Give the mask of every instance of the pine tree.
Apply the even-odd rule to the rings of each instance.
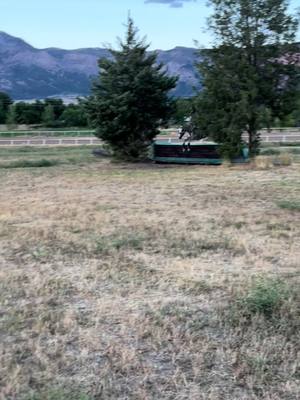
[[[281,118],[293,110],[297,85],[299,85],[299,61],[295,55],[299,50],[295,42],[298,23],[298,17],[288,14],[288,1],[282,0],[210,0],[215,10],[208,24],[215,36],[216,42],[212,49],[200,52],[203,58],[198,67],[203,78],[204,89],[197,101],[198,123],[204,132],[222,144],[222,151],[230,158],[239,151],[242,145],[242,135],[245,131],[248,136],[250,155],[254,156],[258,152],[260,140],[259,131],[262,121],[268,113],[270,122],[276,117]]]
[[[125,40],[120,42],[119,50],[110,49],[111,59],[99,59],[100,74],[92,89],[92,95],[87,103],[87,109],[91,123],[96,129],[96,135],[109,145],[115,156],[130,160],[137,160],[144,157],[149,146],[158,132],[158,127],[167,120],[172,110],[172,100],[169,95],[169,91],[175,87],[177,78],[168,77],[162,64],[157,64],[157,55],[153,53],[147,53],[148,45],[137,37],[138,31],[132,20],[129,16],[127,26],[127,34]]]

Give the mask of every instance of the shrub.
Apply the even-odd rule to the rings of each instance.
[[[288,298],[288,291],[287,287],[284,282],[278,279],[264,278],[259,278],[253,281],[251,286],[243,297],[238,300],[238,304],[241,308],[244,314],[250,316],[254,314],[261,314],[267,317],[271,317],[275,312],[279,310],[284,301]]]

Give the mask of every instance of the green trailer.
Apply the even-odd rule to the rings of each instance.
[[[158,163],[194,164],[211,165],[221,165],[223,162],[219,149],[221,147],[217,143],[211,142],[192,141],[188,144],[182,144],[184,142],[167,140],[166,141],[158,140],[153,145],[153,160]],[[239,156],[234,159],[233,162],[244,163],[248,161],[248,149],[245,147]]]

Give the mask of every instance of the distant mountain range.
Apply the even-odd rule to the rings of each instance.
[[[22,99],[39,99],[53,96],[64,97],[84,96],[90,93],[91,82],[98,72],[97,59],[110,56],[107,49],[99,48],[88,48],[73,50],[65,50],[56,48],[36,49],[23,40],[0,31],[0,91],[4,91],[11,95],[15,100]],[[177,97],[190,97],[194,91],[194,87],[199,88],[199,82],[195,66],[197,57],[193,48],[178,47],[167,51],[157,50],[159,62],[163,62],[166,66],[169,75],[179,75],[178,85],[172,93]]]

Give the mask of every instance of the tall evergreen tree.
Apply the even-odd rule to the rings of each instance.
[[[198,123],[204,132],[222,144],[222,151],[230,157],[237,153],[242,145],[242,132],[248,133],[250,155],[254,156],[258,152],[260,139],[259,134],[262,117],[268,112],[270,121],[277,117],[281,118],[293,110],[296,89],[299,84],[299,60],[295,55],[300,50],[295,42],[298,25],[298,16],[288,14],[288,1],[284,0],[211,0],[214,11],[208,24],[215,36],[215,44],[212,49],[200,52],[204,60],[198,66],[203,79],[204,90],[200,95],[197,103],[198,115]]]
[[[148,45],[137,37],[138,30],[134,25],[133,21],[129,16],[127,26],[127,32],[125,40],[120,42],[119,50],[110,49],[111,59],[100,59],[99,64],[100,71],[98,80],[94,84],[91,96],[87,103],[87,108],[90,120],[96,129],[96,135],[110,146],[115,156],[130,160],[140,159],[144,156],[148,147],[158,132],[158,127],[168,119],[172,110],[172,100],[169,95],[169,91],[175,87],[177,78],[168,77],[162,65],[157,63],[157,55],[153,53],[147,53]]]

